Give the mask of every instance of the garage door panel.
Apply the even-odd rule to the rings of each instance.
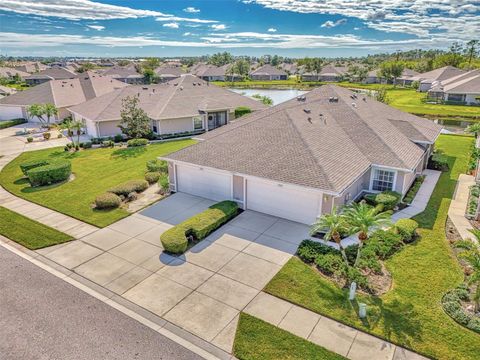
[[[249,179],[247,182],[247,208],[253,210],[295,221],[307,224],[311,224],[316,220],[319,210],[319,194],[295,189],[294,187],[281,186],[274,184]]]
[[[231,199],[231,178],[229,175],[213,172],[206,169],[201,170],[200,168],[185,166],[177,166],[176,176],[177,176],[178,191],[219,201]]]
[[[0,106],[0,120],[10,120],[14,119],[23,118],[24,116],[23,117],[22,107],[20,106]]]

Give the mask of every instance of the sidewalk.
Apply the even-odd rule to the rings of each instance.
[[[474,238],[468,229],[472,229],[472,225],[465,216],[465,212],[467,207],[469,192],[469,187],[475,184],[475,180],[474,176],[463,174],[461,174],[458,179],[458,181],[454,196],[450,204],[448,215],[461,237],[465,240]]]
[[[246,308],[245,312],[325,348],[353,360],[414,360],[429,359],[420,355],[331,319],[320,315],[263,292],[260,292]]]

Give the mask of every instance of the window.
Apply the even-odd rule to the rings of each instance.
[[[395,172],[391,171],[376,169],[375,168],[372,186],[372,190],[378,191],[393,190],[393,185],[395,176]]]
[[[193,118],[194,130],[202,130],[203,128],[203,122],[202,117],[198,116]]]

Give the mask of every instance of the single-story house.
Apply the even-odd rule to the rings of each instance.
[[[173,66],[161,66],[156,68],[154,72],[161,82],[169,81],[180,77],[184,72],[181,67]]]
[[[99,75],[92,72],[86,72],[72,79],[58,80],[52,80],[23,91],[18,92],[7,97],[0,99],[0,120],[8,120],[18,118],[23,118],[33,122],[38,122],[40,119],[30,119],[27,113],[27,107],[33,104],[41,104],[50,103],[55,105],[59,110],[59,114],[53,121],[61,120],[70,115],[67,109],[67,107],[79,104],[117,89],[128,86],[128,85],[106,76]]]
[[[60,80],[71,79],[76,78],[78,74],[72,71],[62,67],[52,67],[33,74],[25,77],[25,81],[29,86],[33,86],[37,85],[53,80]]]
[[[217,86],[208,83],[190,74],[186,74],[177,79],[161,84],[145,86],[130,86],[96,98],[79,105],[70,107],[69,110],[74,118],[85,123],[88,135],[95,137],[102,137],[115,135],[121,133],[119,126],[121,119],[122,100],[129,96],[139,96],[139,105],[147,114],[151,120],[152,131],[157,134],[171,134],[185,132],[195,132],[208,131],[226,124],[233,119],[235,109],[242,106],[248,107],[253,111],[265,109],[265,105],[258,101]]]
[[[233,64],[228,64],[221,66],[217,66],[204,64],[200,64],[202,65],[197,66],[192,73],[198,77],[206,81],[240,81],[244,78],[237,74],[231,74],[229,71],[232,65]]]
[[[127,66],[121,67],[123,66],[113,66],[103,72],[102,75],[109,76],[119,81],[123,82],[127,84],[145,84],[145,78],[143,74],[139,73],[135,65],[132,64]]]
[[[439,68],[425,73],[421,73],[417,75],[410,78],[411,82],[415,81],[419,81],[420,85],[418,90],[422,92],[427,92],[432,86],[434,82],[442,81],[465,73],[465,71],[451,66],[444,66],[446,67]]]
[[[266,64],[262,66],[251,72],[250,73],[249,75],[252,80],[262,81],[263,80],[287,80],[288,78],[288,74],[284,71],[273,66],[269,64]]]
[[[288,74],[290,75],[294,75],[298,74],[298,67],[296,63],[283,63],[278,66]]]
[[[403,86],[410,85],[414,82],[415,77],[421,74],[411,69],[405,68],[403,71],[401,76],[397,79],[397,83],[399,83],[403,85]]]
[[[171,191],[188,193],[218,201],[233,200],[239,203],[243,209],[249,209],[307,224],[313,223],[317,217],[360,197],[365,192],[379,192],[390,189],[405,195],[417,175],[424,170],[442,126],[396,109],[367,97],[359,96],[347,89],[333,85],[326,85],[311,91],[303,96],[246,116],[233,123],[199,136],[200,141],[196,144],[163,157],[168,162]]]
[[[412,78],[418,75],[419,75],[419,73],[413,70],[406,68],[403,71],[401,76],[396,80],[398,85],[399,84],[405,85],[409,85],[415,80],[412,80]],[[383,83],[387,83],[386,79],[382,78],[380,75],[380,69],[376,69],[368,72],[367,75],[366,80],[365,78],[364,83],[371,84],[375,83],[379,84]]]
[[[0,78],[4,78],[11,79],[16,76],[19,76],[22,80],[31,75],[29,73],[18,70],[16,68],[6,67],[0,67]]]
[[[1,85],[0,86],[0,98],[11,95],[17,92],[17,90],[13,88]]]
[[[480,104],[480,70],[473,70],[442,81],[437,81],[433,83],[427,94],[428,98],[432,100],[454,102],[461,104],[476,105]]]
[[[30,73],[30,74],[48,69],[48,66],[39,62],[27,62],[20,65],[16,66],[15,65],[15,69],[23,72]]]
[[[345,67],[338,67],[331,65],[326,65],[321,69],[320,73],[317,74],[309,72],[302,73],[302,81],[316,81],[337,82],[342,81],[343,77],[347,73],[348,69]]]
[[[369,84],[375,84],[382,83],[384,79],[383,78],[379,76],[379,69],[375,69],[368,72],[366,77],[364,81],[364,83]]]

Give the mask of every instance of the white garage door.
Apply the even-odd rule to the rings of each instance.
[[[201,170],[201,168],[182,165],[177,165],[176,173],[177,179],[178,191],[207,198],[218,201],[228,200],[231,199],[231,176],[224,174],[218,173],[205,169]]]
[[[22,107],[20,106],[0,106],[0,120],[10,120],[14,119],[23,118]]]
[[[247,179],[247,208],[253,210],[306,224],[312,224],[317,218],[319,211],[320,194],[317,194],[290,187],[277,185],[255,180]]]

